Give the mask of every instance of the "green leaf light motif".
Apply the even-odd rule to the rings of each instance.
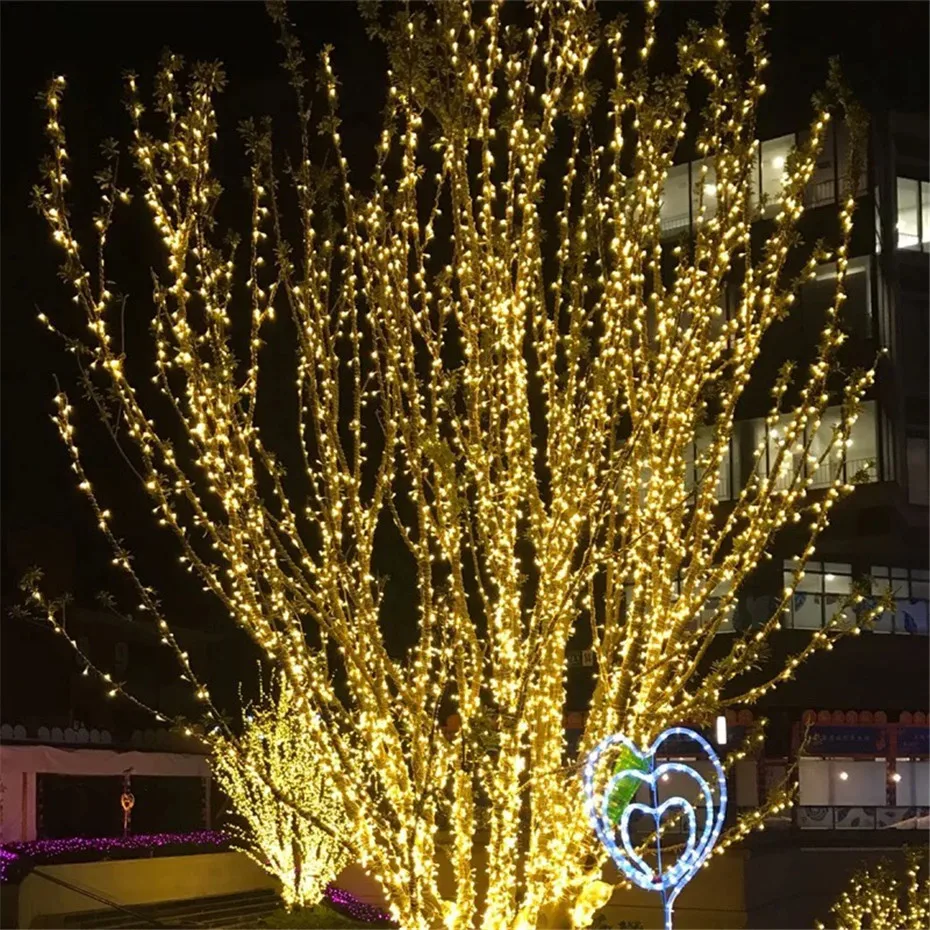
[[[610,795],[608,806],[608,816],[611,823],[617,824],[625,808],[631,801],[642,784],[638,779],[628,776],[617,781]],[[624,746],[621,751],[614,767],[613,774],[630,769],[646,772],[648,768],[647,761],[643,759]]]

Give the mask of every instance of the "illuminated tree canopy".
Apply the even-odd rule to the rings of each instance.
[[[763,678],[743,676],[760,664],[835,504],[854,489],[845,476],[846,442],[875,370],[841,371],[842,315],[855,188],[840,197],[838,241],[797,260],[803,202],[830,119],[842,112],[854,138],[863,127],[840,90],[816,100],[808,138],[787,160],[781,194],[761,245],[750,232],[763,206],[755,191],[756,113],[764,88],[767,3],[755,6],[746,35],[733,39],[722,20],[681,37],[675,74],[654,74],[657,6],[649,0],[641,42],[627,50],[630,28],[622,19],[605,25],[587,4],[533,4],[518,28],[503,5],[437,4],[417,13],[394,7],[368,21],[390,58],[383,126],[371,178],[356,178],[342,148],[337,74],[324,50],[315,89],[283,8],[271,6],[294,92],[301,151],[280,152],[264,123],[245,128],[252,208],[248,229],[225,229],[216,211],[221,192],[212,159],[223,70],[166,56],[155,84],[154,115],[147,114],[135,74],[126,78],[137,181],[124,183],[112,155],[102,175],[97,258],[81,243],[70,205],[63,78],[52,81],[45,98],[51,150],[35,200],[52,230],[76,307],[40,317],[75,352],[92,400],[190,570],[280,674],[313,754],[323,759],[353,829],[343,834],[353,857],[379,881],[404,928],[528,928],[566,913],[580,927],[599,903],[604,856],[586,822],[576,759],[566,757],[566,653],[573,638],[591,647],[597,670],[578,753],[618,730],[643,746],[672,723],[705,724],[728,706],[754,703],[845,632],[853,594],[795,656]],[[767,333],[791,313],[797,291],[826,261],[835,263],[835,294],[808,366],[782,368],[773,384],[767,422],[779,435],[770,469],[754,468],[732,503],[717,500],[718,473]],[[158,419],[148,399],[153,386],[131,378],[117,330],[121,313],[105,260],[130,190],[141,192],[163,246],[151,296]],[[206,740],[215,729],[221,755],[233,737],[209,694],[209,668],[193,668],[152,588],[119,537],[119,518],[85,469],[71,401],[61,392],[54,413],[80,483],[120,566],[203,704]],[[768,620],[735,637],[719,662],[706,662],[715,633],[780,531],[796,522],[806,527],[795,573]],[[698,184],[693,239],[668,241],[660,228],[663,186],[689,125],[697,128],[697,151],[715,180],[714,204]],[[272,448],[259,401],[262,385],[281,380],[262,347],[277,336],[294,342],[293,401],[274,416],[294,418],[301,468],[285,468],[283,450]],[[413,645],[401,658],[391,652],[385,632],[405,620],[386,613],[376,555],[383,546],[405,546],[416,572],[408,601]],[[783,791],[723,836],[720,851],[789,801]],[[739,289],[736,313],[724,316],[718,296],[728,283]],[[594,59],[607,60],[613,81],[602,87],[589,75]],[[35,588],[35,602],[60,631],[57,609]],[[831,466],[827,488],[813,490],[812,468]],[[692,112],[688,90],[703,87],[706,103]],[[132,692],[94,667],[114,695]],[[711,612],[704,608],[721,584],[727,591]],[[860,176],[855,145],[846,177]],[[835,423],[823,420],[831,403],[843,411]],[[280,804],[301,804],[276,785]]]
[[[312,812],[317,820],[343,832],[348,825],[329,770],[328,761],[318,755],[314,742],[308,738],[303,715],[291,712],[296,703],[285,681],[274,694],[265,695],[245,718],[241,735],[233,746],[230,737],[220,735],[215,742],[213,771],[221,788],[228,795],[243,826],[235,831],[243,849],[264,869],[281,881],[283,901],[287,907],[307,907],[317,904],[346,861],[346,845],[299,812],[303,810]],[[295,807],[281,802],[271,787],[293,800]]]

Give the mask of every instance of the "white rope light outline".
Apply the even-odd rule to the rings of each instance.
[[[582,776],[588,816],[597,835],[624,876],[643,890],[659,892],[662,896],[666,930],[672,930],[672,913],[675,899],[708,858],[721,832],[726,815],[727,797],[725,773],[716,752],[704,737],[689,728],[673,727],[662,732],[647,750],[641,750],[625,735],[615,734],[604,739],[588,755]],[[674,736],[690,739],[701,747],[716,771],[719,799],[716,817],[713,816],[714,804],[712,791],[705,778],[690,766],[680,762],[668,762],[655,766],[655,755],[662,743]],[[661,840],[658,833],[662,816],[672,807],[680,807],[684,812],[689,828],[685,851],[671,868],[663,872],[661,862]],[[701,790],[707,814],[700,841],[696,840],[697,818],[694,806],[683,797],[672,797],[658,804],[658,780],[672,771],[691,777]],[[631,801],[625,808],[618,824],[622,844],[617,843],[608,812],[609,800],[616,783],[628,776],[651,786],[652,806]],[[595,790],[594,775],[604,752],[619,744],[648,765],[648,772],[627,768],[614,774],[600,794]],[[637,854],[629,834],[629,821],[635,811],[651,816],[655,819],[657,864],[654,869]]]

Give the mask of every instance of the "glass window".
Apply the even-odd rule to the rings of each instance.
[[[685,486],[687,491],[691,491],[704,474],[707,466],[702,462],[702,458],[707,451],[713,437],[714,429],[710,426],[700,426],[696,428],[694,440],[685,450]],[[725,452],[719,467],[716,494],[718,500],[730,500],[730,452],[729,447]]]
[[[804,203],[806,208],[812,208],[835,202],[836,192],[836,161],[834,157],[834,123],[830,122],[823,134],[823,141],[821,150],[817,156],[812,176],[804,192]],[[809,131],[805,131],[804,135],[805,141],[809,136]]]
[[[711,157],[692,163],[692,210],[695,226],[701,225],[701,211],[703,207],[703,217],[705,221],[714,217],[717,211],[718,197],[715,166]]]
[[[660,217],[661,229],[663,236],[672,236],[688,231],[690,226],[689,197],[689,164],[685,163],[669,169],[663,189],[660,205]]]
[[[761,143],[757,147],[751,173],[751,203],[754,210],[759,208],[760,203],[761,177]]]
[[[926,437],[908,436],[906,440],[906,454],[908,489],[908,500],[912,503],[920,505],[927,505],[930,500],[930,490],[927,485],[930,480],[930,446]]]
[[[825,410],[818,426],[812,438],[810,446],[810,455],[816,460],[808,465],[813,478],[813,487],[824,487],[831,483],[836,473],[837,467],[835,457],[827,454],[833,441],[834,429],[839,426],[840,421],[841,407],[832,407]]]
[[[734,479],[742,484],[754,473],[761,477],[767,476],[777,453],[777,446],[781,423],[772,430],[767,429],[765,418],[751,418],[736,422],[734,429],[733,458],[733,469]]]
[[[918,248],[920,243],[919,214],[919,200],[920,186],[918,181],[904,178],[897,178],[897,244],[899,249]]]
[[[847,180],[846,176],[849,168],[850,142],[847,125],[842,121],[831,124],[831,128],[836,134],[839,177],[839,188],[841,196],[846,192]],[[867,192],[867,143],[863,141],[864,148],[860,155],[860,175],[856,183],[856,196],[861,197]],[[828,144],[832,141],[828,137]]]
[[[875,237],[875,254],[880,255],[882,251],[883,233],[881,204],[880,189],[880,185],[876,185],[874,189],[874,215]]]
[[[896,805],[904,807],[925,807],[930,796],[930,760],[909,760],[898,760],[896,764],[896,771],[901,777],[896,786]]]
[[[847,268],[846,289],[846,299],[841,310],[840,319],[845,329],[854,335],[864,339],[872,336],[871,290],[870,285],[869,259],[866,255],[850,262]]]
[[[723,581],[715,587],[704,603],[697,617],[689,624],[689,628],[704,627],[714,619],[718,611],[722,599],[731,589],[730,581]],[[729,633],[734,632],[734,626],[733,619],[736,611],[737,599],[735,597],[728,607],[717,628],[717,633]]]
[[[921,208],[920,212],[921,220],[921,242],[925,247],[930,241],[930,182],[924,181],[920,181],[920,200]]]
[[[707,621],[714,616],[719,608],[722,599],[731,589],[730,581],[723,581],[713,590],[705,608],[705,613]],[[717,630],[720,633],[734,631],[734,617],[737,605],[737,597],[730,604]]]
[[[862,402],[858,416],[852,427],[848,443],[846,469],[847,481],[859,474],[867,475],[869,481],[878,481],[877,463],[878,459],[878,419],[875,401]]]
[[[803,758],[799,759],[799,803],[802,807],[813,806],[820,807],[843,806],[881,806],[885,804],[887,776],[885,760]]]
[[[867,255],[849,261],[845,286],[846,296],[840,312],[840,320],[844,329],[862,338],[871,337],[871,314],[870,261]],[[802,285],[800,295],[805,328],[818,333],[826,322],[826,311],[834,305],[836,298],[836,268],[834,262],[820,266],[815,278]]]
[[[876,624],[875,629],[881,632],[909,633],[927,635],[930,630],[928,626],[928,605],[930,601],[930,573],[924,569],[911,569],[872,565],[871,570],[872,597],[880,596],[890,590],[894,596],[895,606],[894,613],[884,612]]]
[[[787,159],[795,144],[795,134],[791,134],[763,142],[761,146],[761,180],[762,194],[768,202],[763,213],[767,216],[772,216],[779,212]]]
[[[898,481],[897,461],[898,457],[896,442],[896,435],[891,418],[886,415],[879,418],[882,437],[882,449],[881,472],[883,480]]]
[[[706,470],[706,466],[702,466],[702,458],[706,453],[713,438],[714,431],[712,427],[707,426],[698,428],[695,435],[695,452],[696,470],[695,479],[699,478]],[[729,475],[730,459],[729,448],[724,454],[717,472],[718,474],[716,494],[718,500],[729,499]]]
[[[826,323],[826,311],[835,304],[836,288],[836,271],[835,264],[831,263],[820,267],[814,279],[806,281],[800,288],[800,297],[805,331],[819,334]]]
[[[722,286],[717,296],[716,306],[711,310],[710,324],[708,328],[708,338],[715,341],[723,335],[724,324],[729,318],[728,299],[727,286]]]
[[[851,429],[848,441],[845,480],[851,480],[857,475],[871,481],[878,481],[877,409],[874,401],[862,402],[859,414]],[[813,480],[813,487],[823,487],[829,485],[837,474],[837,460],[835,447],[832,455],[825,457],[832,441],[834,429],[840,424],[841,407],[835,406],[826,409],[810,444],[810,455],[817,460],[808,464]]]
[[[838,613],[843,599],[852,592],[852,567],[849,563],[808,562],[804,569],[804,576],[796,586],[790,609],[789,625],[794,628],[809,629],[820,629]],[[785,561],[784,566],[784,584],[787,588],[792,584],[796,562]],[[852,625],[856,616],[851,607],[846,607],[840,625]]]
[[[857,759],[844,762],[833,760],[833,771],[834,803],[839,806],[883,806],[886,802],[887,769],[885,760],[869,760]]]
[[[781,488],[788,488],[791,484],[797,467],[799,463],[798,455],[793,451],[786,451],[779,463],[778,456],[783,445],[787,429],[790,425],[793,418],[791,412],[780,416],[775,426],[768,429],[768,437],[766,454],[767,458],[765,469],[767,474],[771,474],[778,462],[778,474],[774,487]]]

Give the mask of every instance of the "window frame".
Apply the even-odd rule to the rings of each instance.
[[[922,636],[930,635],[930,618],[926,627],[922,632],[919,628],[914,631],[899,627],[898,616],[900,609],[900,602],[909,602],[922,601],[927,604],[928,618],[930,617],[930,589],[925,596],[915,596],[915,585],[930,585],[930,571],[922,568],[914,568],[890,565],[870,565],[870,589],[872,598],[878,598],[889,587],[892,591],[896,606],[894,611],[890,614],[890,629],[874,629],[875,633],[884,634]],[[877,625],[888,612],[883,612],[876,621]],[[901,585],[905,585],[903,594],[899,594]]]
[[[930,182],[902,175],[895,175],[895,220],[894,224],[895,246],[896,251],[911,251],[926,252],[930,251],[930,230],[923,230],[923,203],[925,194],[930,198]],[[900,215],[900,197],[902,182],[910,182],[915,185],[916,195],[916,244],[902,245],[900,239],[901,234],[899,229]]]
[[[852,593],[856,577],[852,563],[844,563],[821,560],[810,560],[803,565],[804,577],[802,583],[815,576],[820,578],[818,590],[801,590],[795,586],[790,602],[786,626],[791,629],[806,630],[824,629],[827,618],[827,597],[842,597]],[[809,595],[820,598],[820,626],[799,626],[795,624],[796,599],[798,595]],[[798,566],[798,560],[786,559],[783,562],[783,584],[785,588],[793,583],[793,578]],[[849,578],[849,592],[839,592],[827,591],[827,582],[833,582],[838,578]],[[834,612],[830,611],[831,618]]]

